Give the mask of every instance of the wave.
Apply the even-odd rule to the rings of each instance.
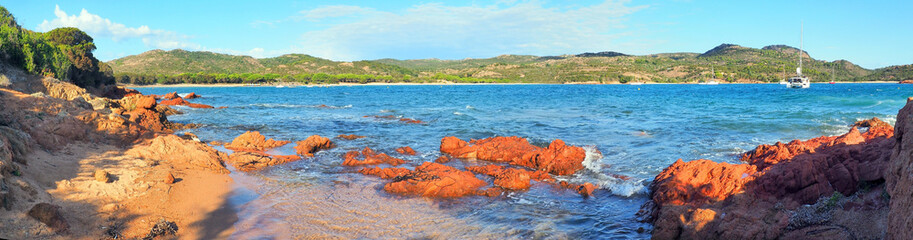
[[[249,106],[255,107],[270,108],[299,108],[308,107],[308,105],[287,104],[267,103],[257,103],[248,105]]]
[[[464,115],[466,114],[456,111],[452,113],[455,115]]]
[[[354,106],[352,105],[337,106],[321,104],[317,105],[305,105],[295,104],[273,103],[254,103],[247,106],[266,108],[319,108],[336,109],[340,109],[351,108]]]
[[[470,105],[468,105],[464,108],[467,109],[472,110],[476,108]]]
[[[612,194],[623,197],[630,197],[634,195],[647,194],[647,189],[643,182],[645,181],[642,179],[635,180],[635,179],[624,180],[610,177],[611,178],[601,181],[597,181],[600,188],[609,190]]]
[[[602,167],[600,160],[604,157],[598,150],[595,146],[585,146],[581,148],[585,149],[585,158],[583,162],[584,167],[595,173],[599,173]]]

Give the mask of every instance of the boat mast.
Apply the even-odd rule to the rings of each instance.
[[[801,23],[800,28],[800,46],[798,54],[799,54],[799,66],[797,69],[797,73],[800,78],[802,75],[802,70],[801,72],[802,66],[802,57],[803,39],[804,23]]]

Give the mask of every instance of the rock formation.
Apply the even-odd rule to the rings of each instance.
[[[527,167],[548,172],[557,175],[569,175],[583,168],[582,163],[586,156],[585,149],[578,147],[565,145],[562,140],[555,140],[546,148],[537,147],[528,143],[525,138],[513,137],[495,137],[477,140],[472,140],[468,143],[455,137],[446,137],[441,140],[441,152],[459,158],[466,158],[507,163],[514,165]]]
[[[262,169],[267,167],[286,163],[302,159],[296,155],[271,155],[260,152],[246,151],[238,151],[230,155],[229,158],[232,165],[239,170],[244,171],[253,171]]]
[[[204,169],[218,173],[229,173],[224,164],[228,157],[226,154],[218,151],[206,144],[190,140],[186,140],[174,135],[162,135],[150,140],[144,144],[139,145],[127,151],[126,154],[137,157],[161,161],[167,161],[176,166],[184,166],[190,168]]]
[[[410,196],[418,196],[444,198],[453,198],[476,194],[480,188],[488,184],[474,176],[470,171],[462,171],[455,168],[431,162],[426,162],[407,173],[402,170],[363,170],[365,174],[377,175],[383,177],[388,178],[392,177],[393,181],[384,185],[384,190],[391,193]]]
[[[190,93],[183,97],[185,99],[194,99],[202,97],[198,95],[193,92]]]
[[[193,108],[215,108],[212,106],[203,104],[191,103],[187,101],[180,97],[176,97],[171,99],[163,100],[159,103],[162,105],[182,105],[187,106]]]
[[[282,146],[286,144],[290,143],[290,141],[279,141],[272,139],[267,139],[257,131],[249,131],[237,137],[230,143],[225,146],[226,148],[237,151],[263,151],[274,148]]]
[[[820,221],[802,220],[810,217],[799,214],[801,204],[820,204],[823,198],[840,199],[836,196],[850,196],[856,194],[863,185],[876,185],[885,180],[884,170],[891,158],[891,150],[894,146],[894,129],[875,118],[864,123],[868,130],[862,134],[854,127],[845,135],[813,138],[805,141],[795,140],[787,144],[761,145],[741,156],[742,164],[717,163],[708,160],[678,161],[662,171],[650,185],[651,201],[645,204],[640,215],[646,220],[654,220],[653,237],[658,239],[693,238],[716,239],[749,238],[769,239],[800,234],[806,238],[813,236],[836,236],[827,234],[814,235],[832,226]],[[878,206],[879,198],[869,198],[865,201]],[[820,231],[808,231],[805,227],[825,227]],[[873,236],[850,232],[858,237]],[[878,212],[877,208],[863,210]],[[849,203],[848,205],[869,203]]]
[[[913,239],[913,204],[913,136],[913,102],[913,97],[907,100],[907,105],[900,110],[898,114],[895,129],[895,136],[896,144],[893,149],[890,162],[885,171],[886,189],[890,197],[890,210],[887,217],[887,227],[885,235],[885,239]]]
[[[361,136],[353,134],[345,135],[346,134],[341,134],[336,137],[338,138],[346,140],[353,140],[363,138],[366,136]]]
[[[404,147],[397,148],[396,151],[401,154],[408,155],[415,155],[416,153],[412,148],[408,146],[404,146]]]
[[[299,155],[306,157],[313,157],[317,151],[330,149],[335,147],[335,144],[328,138],[317,135],[312,135],[306,139],[301,141],[296,142],[296,146],[294,148]]]
[[[372,165],[385,163],[394,166],[405,163],[405,160],[400,159],[391,157],[384,153],[377,153],[373,150],[367,147],[360,152],[358,151],[351,151],[347,152],[344,156],[344,162],[341,164],[344,166],[351,166]],[[359,157],[365,157],[361,160],[357,159]]]

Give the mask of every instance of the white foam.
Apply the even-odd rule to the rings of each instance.
[[[452,113],[455,115],[464,115],[466,114],[456,111]]]
[[[597,150],[596,146],[585,146],[581,148],[585,149],[585,158],[582,163],[585,168],[595,173],[599,173],[602,167],[601,160],[604,156]]]
[[[473,106],[469,105],[468,105],[464,108],[468,109],[472,110],[470,109],[475,109]]]

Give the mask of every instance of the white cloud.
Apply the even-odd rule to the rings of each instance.
[[[310,10],[304,10],[299,12],[301,16],[296,16],[295,18],[300,20],[301,19],[312,21],[315,21],[328,18],[349,17],[354,16],[375,14],[380,12],[375,10],[371,8],[367,8],[358,6],[340,5],[334,5],[332,6],[327,6],[314,9]]]
[[[85,9],[82,9],[79,15],[69,15],[61,9],[58,4],[54,11],[56,18],[50,21],[45,20],[36,28],[40,31],[49,31],[61,27],[76,27],[86,32],[96,38],[101,37],[110,38],[115,41],[120,41],[126,39],[141,39],[144,44],[152,47],[169,49],[174,48],[180,48],[199,49],[200,45],[187,41],[189,36],[179,34],[174,32],[156,29],[152,29],[145,25],[138,27],[128,27],[123,24],[117,23],[97,15],[90,13]]]
[[[588,6],[549,8],[538,2],[525,2],[501,1],[491,6],[450,6],[438,3],[425,4],[413,6],[401,12],[387,12],[355,6],[328,6],[302,11],[303,19],[311,21],[335,21],[330,27],[320,30],[310,31],[303,34],[300,49],[306,53],[337,60],[358,60],[398,56],[402,58],[423,58],[441,56],[487,57],[506,53],[548,55],[604,50],[620,50],[613,40],[626,33],[624,17],[647,6],[627,6],[629,1],[608,1]]]

